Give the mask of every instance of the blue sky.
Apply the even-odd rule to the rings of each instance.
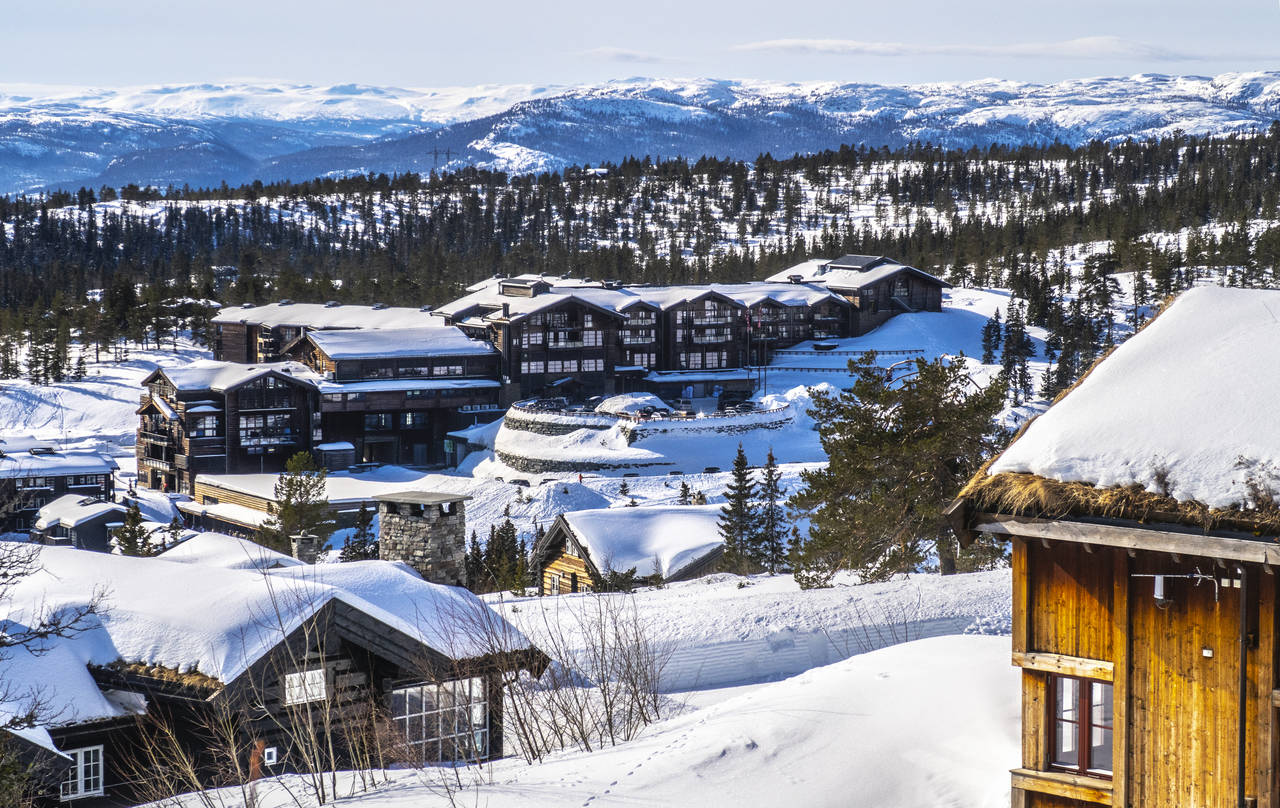
[[[217,81],[241,78],[281,79],[309,83],[355,82],[418,87],[491,83],[583,83],[639,75],[908,83],[997,77],[1034,81],[1147,72],[1208,75],[1231,71],[1280,69],[1280,2],[1263,0],[1078,0],[1071,2],[992,0],[785,0],[603,2],[599,0],[558,0],[552,4],[518,0],[392,2],[388,0],[220,0],[215,3],[186,0],[43,0],[6,6],[0,81],[103,85]]]

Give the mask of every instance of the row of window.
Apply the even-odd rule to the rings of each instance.
[[[549,373],[554,374],[588,372],[603,372],[605,368],[604,359],[598,359],[531,361],[521,361],[520,366],[522,375]]]
[[[418,429],[425,428],[428,423],[428,416],[426,412],[417,411],[399,413],[399,418],[395,419],[396,413],[367,413],[364,417],[364,431],[386,431],[392,429],[397,420],[403,429]]]
[[[709,351],[704,353],[692,352],[682,352],[678,355],[680,367],[684,369],[715,369],[728,367],[728,355],[726,351]]]
[[[327,393],[322,395],[322,401],[326,403],[363,402],[367,400],[367,394],[363,392],[354,392],[352,393]],[[441,397],[460,392],[452,390],[442,390],[425,389],[421,390],[411,390],[401,391],[405,399],[429,399],[441,396]]]
[[[257,446],[293,443],[292,413],[268,413],[241,415],[239,423],[240,446]]]
[[[377,365],[366,364],[356,373],[351,373],[345,366],[338,377],[342,379],[378,379],[461,376],[466,375],[464,365],[450,364],[420,365],[395,367],[389,364]]]

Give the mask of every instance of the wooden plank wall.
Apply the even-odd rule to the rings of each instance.
[[[585,561],[581,558],[567,554],[561,549],[542,570],[541,589],[542,594],[567,594],[571,592],[571,574],[576,573],[578,577],[579,591],[583,591],[585,587],[594,589],[592,578]],[[560,587],[557,592],[552,590],[552,576],[557,573],[561,575]]]

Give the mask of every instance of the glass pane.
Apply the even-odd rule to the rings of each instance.
[[[1055,725],[1055,752],[1053,762],[1057,765],[1075,767],[1079,767],[1079,758],[1077,746],[1078,726],[1075,722],[1057,721]]]
[[[407,695],[404,690],[395,690],[391,692],[390,707],[392,717],[398,717],[406,715]]]
[[[1097,682],[1091,684],[1091,710],[1090,723],[1095,726],[1106,727],[1112,727],[1112,703],[1113,689],[1111,685]]]
[[[1079,680],[1067,678],[1056,678],[1055,697],[1055,714],[1058,719],[1068,721],[1078,721],[1077,711],[1079,700],[1079,690],[1080,684]]]

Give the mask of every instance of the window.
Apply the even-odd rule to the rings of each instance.
[[[1108,683],[1063,676],[1051,676],[1049,682],[1053,695],[1051,760],[1054,767],[1079,773],[1110,775],[1113,769],[1112,754],[1112,685]]]
[[[604,369],[604,363],[603,359],[584,359],[582,362],[582,372],[602,372]]]
[[[538,361],[521,361],[521,371],[522,375],[531,374],[540,374],[546,372],[546,366],[544,362]]]
[[[460,376],[464,375],[464,370],[462,366],[458,365],[435,365],[432,370],[432,374],[436,376]]]
[[[427,427],[427,414],[424,412],[406,412],[402,414],[403,423],[403,427],[407,429],[418,429]]]
[[[603,344],[601,331],[597,330],[588,330],[583,332],[583,345],[587,347],[598,347]]]
[[[327,697],[325,672],[322,668],[285,674],[283,682],[284,686],[284,702],[286,706],[306,703],[323,700]]]
[[[344,399],[343,393],[328,393],[322,395],[322,401],[326,403],[342,403]]]
[[[190,437],[195,438],[216,437],[218,432],[218,416],[214,415],[204,415],[193,418],[191,422],[191,426]]]
[[[364,427],[365,431],[381,431],[391,429],[391,422],[390,413],[367,413],[364,417]]]
[[[292,415],[287,413],[274,413],[272,414],[242,415],[240,419],[240,445],[245,446],[257,446],[293,443]]]
[[[104,795],[103,780],[103,745],[65,751],[72,761],[61,784],[60,797],[63,802],[86,797],[100,796]]]
[[[488,703],[485,683],[482,678],[464,679],[395,689],[391,691],[391,715],[401,733],[422,762],[476,761],[488,757]]]

